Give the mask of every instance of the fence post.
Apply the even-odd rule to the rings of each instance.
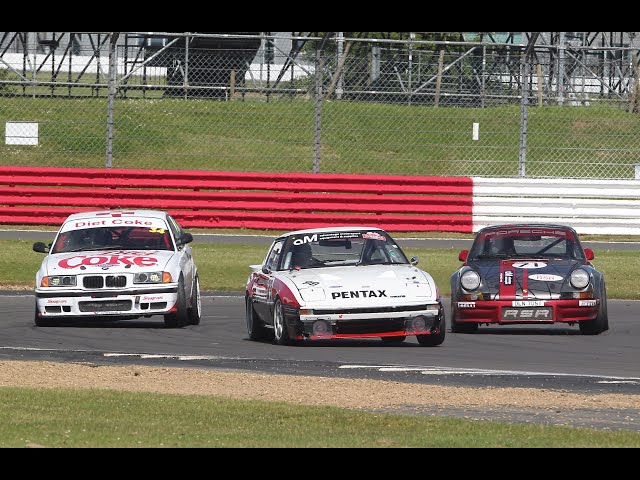
[[[113,124],[114,102],[117,89],[117,52],[116,47],[119,35],[119,32],[112,32],[111,35],[109,51],[109,75],[107,125],[106,154],[105,168],[112,168],[113,160]]]
[[[322,85],[323,67],[322,48],[316,48],[315,75],[315,111],[314,134],[314,158],[313,173],[320,173],[320,157],[322,106]]]
[[[519,161],[519,177],[526,177],[526,162],[527,132],[528,110],[529,82],[529,70],[528,53],[524,52],[522,56],[521,69],[522,86],[521,105],[521,121],[520,138]]]

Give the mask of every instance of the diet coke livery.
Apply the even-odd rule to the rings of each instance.
[[[276,344],[284,345],[303,340],[341,339],[350,338],[378,338],[387,343],[400,343],[408,336],[415,336],[419,344],[425,346],[441,345],[445,337],[445,319],[441,296],[431,275],[417,268],[418,258],[409,260],[387,232],[374,227],[338,227],[294,231],[280,236],[274,240],[262,265],[251,265],[252,271],[247,281],[245,298],[246,326],[249,338],[253,340],[272,338]]]
[[[85,319],[123,320],[163,315],[165,327],[174,328],[200,324],[201,306],[199,279],[190,244],[194,239],[166,212],[151,210],[79,212],[68,217],[59,230],[52,244],[37,242],[32,246],[34,251],[47,254],[36,276],[35,295],[36,299],[35,322],[37,326],[52,326],[64,320]]]
[[[517,224],[486,227],[478,232],[470,251],[463,250],[458,257],[464,264],[451,278],[451,332],[468,333],[475,331],[480,324],[541,324],[564,323],[570,325],[578,324],[581,334],[596,335],[608,330],[607,299],[604,275],[591,264],[594,254],[591,249],[583,248],[575,230],[567,226],[547,224]]]

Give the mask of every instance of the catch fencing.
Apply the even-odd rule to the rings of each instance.
[[[406,32],[384,38],[335,31],[329,35],[305,32],[246,32],[207,34],[164,32],[49,32],[0,32],[0,124],[6,133],[0,141],[0,164],[17,166],[249,172],[527,178],[568,178],[636,180],[640,174],[640,116],[638,112],[638,51],[634,31],[614,35],[601,32],[522,32],[501,38],[485,32],[468,33]]]

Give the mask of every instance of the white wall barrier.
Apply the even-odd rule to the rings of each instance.
[[[622,235],[640,235],[640,181],[628,180],[529,179],[502,179],[473,177],[473,228],[475,232],[486,226],[505,223],[551,223],[568,225],[576,229],[579,234]]]

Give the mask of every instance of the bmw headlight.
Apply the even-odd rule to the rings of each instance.
[[[43,287],[73,287],[77,285],[77,277],[74,275],[70,275],[68,276],[46,276],[42,278],[40,286]]]
[[[151,284],[168,283],[172,283],[172,275],[168,272],[144,272],[140,273],[136,273],[134,276],[134,284]]]
[[[584,269],[578,268],[572,272],[570,278],[570,282],[573,287],[577,289],[582,289],[589,285],[590,279],[589,275]]]
[[[461,284],[464,289],[468,291],[472,291],[476,289],[480,286],[480,275],[476,271],[472,270],[467,270],[461,277]]]

